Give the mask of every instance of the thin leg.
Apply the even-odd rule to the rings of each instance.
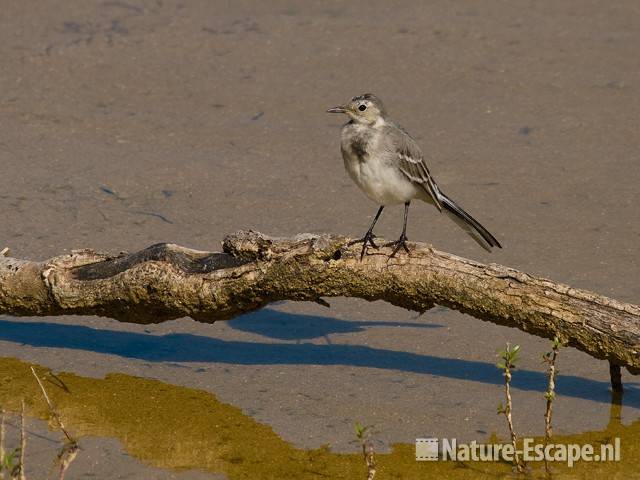
[[[406,232],[410,202],[406,202],[405,205],[404,216],[403,229],[400,237],[397,241],[384,245],[387,246],[393,246],[394,249],[390,257],[394,257],[402,247],[408,254],[409,250],[406,244],[407,239]]]
[[[373,230],[384,208],[384,205],[379,207],[379,208],[368,230],[363,238],[349,242],[348,245],[350,246],[359,243],[363,243],[360,260],[362,261],[364,255],[366,251],[367,245],[368,243],[374,248],[378,248],[374,241],[375,235],[373,234]]]

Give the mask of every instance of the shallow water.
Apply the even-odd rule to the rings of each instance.
[[[218,401],[215,396],[200,390],[179,387],[152,380],[112,373],[103,379],[88,378],[66,373],[50,375],[42,367],[36,367],[61,417],[72,434],[80,438],[87,436],[113,437],[119,439],[129,454],[153,466],[168,469],[201,469],[223,474],[231,480],[249,478],[294,478],[298,479],[333,478],[363,478],[364,465],[361,453],[345,454],[334,453],[327,447],[311,450],[296,448],[276,435],[270,427],[255,421],[233,406]],[[620,437],[622,462],[579,463],[572,468],[557,464],[552,465],[552,478],[635,478],[640,457],[640,420],[624,427],[620,421],[621,405],[615,402],[611,407],[610,421],[605,430],[553,437],[554,443],[610,443],[614,437]],[[378,478],[416,479],[420,478],[477,479],[514,477],[511,466],[505,463],[459,462],[416,462],[414,445],[395,444],[391,452],[377,455]],[[26,399],[28,414],[43,419],[51,417],[27,364],[10,358],[1,358],[0,363],[0,401],[6,409],[18,411],[20,399]],[[531,463],[528,474],[531,478],[546,478],[542,463]],[[499,441],[494,435],[484,440]]]

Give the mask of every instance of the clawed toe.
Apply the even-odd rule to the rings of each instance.
[[[361,262],[366,252],[367,246],[369,245],[375,249],[379,248],[374,241],[375,235],[371,232],[367,232],[363,238],[351,241],[346,245],[351,246],[355,244],[362,243],[362,248],[360,258]]]
[[[360,256],[361,262],[367,250],[368,245],[378,250],[379,247],[374,242],[375,235],[371,232],[367,232],[364,237],[359,239],[350,241],[347,245],[350,246],[357,244],[362,243],[362,248]],[[383,247],[392,247],[393,250],[389,258],[393,258],[402,248],[406,253],[410,253],[407,243],[408,238],[403,233],[400,238],[396,241],[384,244]]]
[[[397,241],[391,242],[384,245],[384,247],[394,247],[392,253],[389,258],[391,258],[395,257],[395,256],[401,248],[405,250],[406,253],[409,253],[409,249],[406,243],[408,239],[406,235],[402,235]]]
[[[377,237],[373,234],[369,234],[371,235],[365,235],[364,237],[348,242],[347,246],[351,246],[359,243],[368,244],[375,248],[380,248],[374,243],[373,239]]]

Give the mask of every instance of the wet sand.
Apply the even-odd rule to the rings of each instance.
[[[290,2],[47,2],[4,2],[0,19],[0,217],[0,247],[10,246],[13,255],[40,260],[78,247],[131,251],[162,240],[213,251],[225,233],[251,228],[279,236],[310,231],[362,235],[376,209],[347,178],[337,143],[341,121],[324,110],[366,90],[383,97],[392,116],[414,135],[429,157],[431,170],[441,186],[493,232],[506,248],[489,256],[427,204],[411,207],[409,237],[468,258],[501,263],[634,303],[640,298],[638,247],[640,239],[638,137],[640,11],[635,2],[483,2],[402,2],[395,7],[381,1],[313,4]],[[285,303],[228,323],[201,325],[187,319],[146,327],[93,318],[0,319],[1,354],[88,376],[122,372],[208,390],[257,419],[297,446],[316,447],[329,442],[336,451],[351,450],[353,420],[375,425],[382,443],[411,442],[418,436],[481,438],[492,432],[505,435],[504,422],[493,413],[502,393],[494,353],[507,341],[523,345],[522,372],[515,378],[516,424],[521,433],[542,433],[544,375],[538,358],[549,342],[439,308],[420,316],[380,303],[330,298],[331,310],[312,304]],[[609,419],[608,366],[568,349],[561,356],[556,430],[569,433],[602,428]],[[388,208],[379,223],[377,234],[395,239],[401,227],[401,208]],[[640,391],[629,375],[622,420],[633,421],[640,410]]]

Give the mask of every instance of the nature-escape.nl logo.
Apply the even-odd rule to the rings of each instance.
[[[443,437],[440,448],[440,441],[436,438],[416,438],[416,461],[425,461],[449,460],[454,461],[502,461],[513,462],[516,454],[526,462],[539,461],[562,462],[571,467],[578,461],[595,462],[620,461],[621,457],[620,448],[620,438],[616,437],[612,443],[594,445],[590,444],[576,444],[540,443],[532,438],[524,438],[522,442],[522,449],[515,450],[512,443],[498,444],[472,442],[459,444],[455,438],[449,439]]]

